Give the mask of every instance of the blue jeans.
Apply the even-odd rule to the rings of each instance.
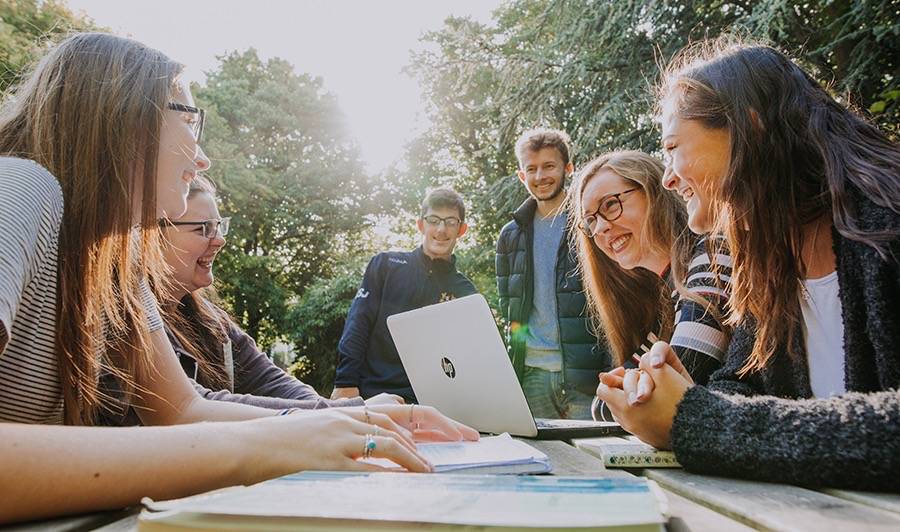
[[[553,372],[534,367],[526,366],[522,383],[523,391],[532,414],[535,418],[570,419],[591,420],[591,404],[593,397],[578,391],[573,388],[563,386],[562,372]]]

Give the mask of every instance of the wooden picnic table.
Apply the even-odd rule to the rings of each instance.
[[[669,532],[704,531],[740,532],[756,529],[777,531],[880,530],[900,531],[900,495],[831,490],[814,491],[791,486],[694,475],[678,469],[658,469],[630,470],[606,468],[600,459],[570,444],[562,441],[525,441],[547,454],[553,466],[553,474],[563,476],[591,476],[624,478],[641,475],[658,482],[668,500],[670,518],[667,528]],[[139,508],[132,508],[114,512],[103,512],[3,528],[0,530],[64,532],[95,530],[102,532],[129,532],[137,529]]]
[[[669,494],[699,505],[739,525],[759,530],[813,532],[853,530],[878,531],[900,531],[900,494],[890,494],[828,489],[814,490],[788,485],[692,474],[680,469],[619,469],[626,474],[640,475],[653,480]],[[678,507],[674,504],[670,515],[679,516]],[[574,445],[580,449],[579,440],[574,440]],[[584,447],[584,452],[591,453],[589,447]],[[706,530],[691,526],[692,530]]]

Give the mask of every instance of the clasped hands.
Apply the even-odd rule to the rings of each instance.
[[[606,403],[616,420],[623,428],[643,441],[660,449],[671,449],[671,430],[677,407],[687,390],[693,386],[694,382],[669,344],[665,342],[657,342],[640,359],[639,369],[616,368],[609,372],[599,374],[600,383],[597,389],[597,396]]]

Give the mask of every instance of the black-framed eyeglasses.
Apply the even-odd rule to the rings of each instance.
[[[618,193],[607,195],[601,198],[598,209],[592,214],[584,216],[577,226],[586,236],[591,237],[596,233],[600,217],[608,222],[611,222],[619,218],[623,212],[623,205],[621,196],[640,189],[640,187],[635,187]]]
[[[175,102],[168,102],[168,109],[176,111],[199,115],[197,121],[192,124],[192,129],[197,143],[200,143],[205,122],[205,109],[200,108]]]
[[[171,221],[165,218],[159,220],[160,226],[197,226],[202,228],[202,237],[212,239],[219,235],[223,236],[228,235],[231,217],[224,217],[226,218],[213,219],[202,221]]]
[[[458,217],[452,216],[442,218],[436,215],[429,215],[422,218],[428,225],[438,227],[442,222],[447,229],[453,230],[457,229],[460,225],[461,221]]]

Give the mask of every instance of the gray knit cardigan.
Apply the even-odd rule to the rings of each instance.
[[[790,357],[781,345],[763,371],[739,378],[737,374],[752,350],[755,332],[751,323],[735,329],[723,369],[713,375],[708,387],[696,386],[687,392],[678,407],[671,435],[676,458],[688,471],[791,484],[900,492],[900,306],[900,238],[889,245],[893,256],[883,260],[871,247],[833,232],[844,332],[846,394],[828,399],[812,399],[806,356]],[[900,230],[900,214],[878,206],[857,194],[853,197],[862,228]],[[793,352],[805,353],[802,334]]]

